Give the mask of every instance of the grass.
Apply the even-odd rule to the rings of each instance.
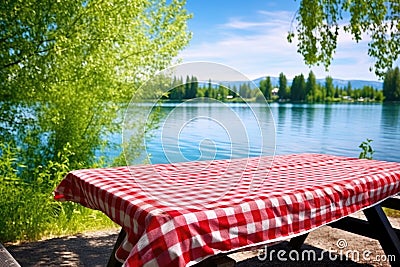
[[[68,203],[74,205],[73,212],[72,216],[64,214],[60,215],[55,223],[49,224],[47,228],[43,233],[43,237],[49,237],[71,235],[84,232],[100,230],[109,229],[114,229],[121,228],[102,212],[93,210],[74,203]]]
[[[4,144],[0,144],[0,236],[0,242],[32,241],[48,237],[68,235],[89,231],[115,228],[118,226],[105,215],[98,211],[92,210],[75,203],[69,202],[62,203],[58,202],[53,199],[53,191],[58,184],[69,170],[68,161],[68,149],[66,149],[59,162],[50,162],[46,167],[40,166],[33,171],[29,173],[29,177],[24,179],[21,174],[24,166],[18,164],[18,150]]]
[[[101,212],[86,208],[78,204],[69,202],[61,203],[54,201],[51,194],[43,194],[33,190],[32,188],[26,187],[21,190],[9,186],[7,190],[3,190],[0,194],[0,226],[0,242],[30,241],[39,240],[48,237],[61,236],[97,230],[117,228],[117,225]]]
[[[54,201],[51,196],[38,193],[26,187],[24,190],[19,191],[13,190],[13,194],[7,194],[9,198],[4,198],[4,191],[1,195],[0,206],[0,223],[2,226],[0,229],[0,238],[1,242],[29,241],[39,240],[48,237],[69,235],[89,231],[115,228],[118,226],[101,212],[89,209],[75,203],[59,203]]]

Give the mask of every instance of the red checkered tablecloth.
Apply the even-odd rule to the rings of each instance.
[[[384,199],[400,192],[400,163],[358,159],[318,154],[297,154],[277,156],[273,159],[269,157],[167,164],[80,170],[70,172],[55,190],[55,199],[63,201],[73,201],[93,209],[101,210],[114,221],[123,227],[128,234],[116,253],[117,260],[125,261],[125,266],[190,266],[210,256],[220,253],[282,240],[310,231],[328,223],[375,204]]]

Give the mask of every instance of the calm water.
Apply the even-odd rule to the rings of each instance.
[[[272,155],[275,148],[275,154],[304,153],[321,153],[357,157],[361,151],[358,147],[366,138],[373,139],[372,146],[375,151],[373,156],[376,159],[400,162],[400,104],[280,104],[274,103],[270,105],[270,109],[264,105],[255,104],[250,107],[240,104],[192,104],[173,106],[167,105],[162,108],[164,116],[158,129],[152,132],[152,136],[147,138],[146,147],[153,163],[164,163],[197,160],[237,158],[261,155]]]
[[[373,157],[376,159],[400,162],[400,155],[399,151],[400,139],[400,105],[360,104],[338,104],[328,105],[322,104],[306,105],[275,105],[270,106],[276,120],[277,138],[277,154],[311,152],[358,157],[360,150],[358,147],[361,142],[368,138],[373,140],[372,146],[375,151]]]

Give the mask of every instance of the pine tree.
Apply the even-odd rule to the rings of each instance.
[[[346,90],[347,96],[351,97],[352,93],[352,86],[350,81],[349,80],[347,86]]]
[[[306,92],[306,85],[305,81],[304,76],[302,73],[301,75],[295,76],[295,78],[293,80],[291,89],[291,93],[290,97],[292,101],[303,101],[305,100]]]
[[[385,98],[385,101],[400,101],[400,72],[399,67],[396,67],[393,71],[393,69],[388,70],[385,75],[384,79],[383,88],[383,94]]]
[[[316,101],[316,95],[317,87],[316,78],[313,72],[311,70],[307,79],[306,88],[306,99],[311,102]]]
[[[335,91],[334,88],[333,81],[332,77],[328,76],[325,79],[325,83],[326,97],[333,98],[334,96]]]
[[[260,90],[266,99],[270,99],[271,98],[272,90],[272,86],[270,77],[269,76],[262,80],[260,82]]]
[[[282,100],[287,98],[287,80],[286,76],[282,73],[280,73],[279,78],[279,89],[278,93],[279,99],[281,99]]]
[[[196,77],[192,76],[191,79],[189,90],[188,97],[188,99],[191,99],[196,97],[198,88],[198,81]]]

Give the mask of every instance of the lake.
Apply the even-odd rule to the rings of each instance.
[[[146,140],[146,152],[151,155],[151,163],[164,163],[199,160],[237,158],[262,155],[276,155],[296,153],[321,153],[354,157],[358,157],[361,150],[358,146],[368,138],[374,140],[371,144],[375,151],[373,155],[374,159],[400,162],[399,146],[400,142],[400,104],[307,104],[273,103],[268,106],[264,104],[253,104],[249,106],[244,104],[200,103],[185,103],[181,104],[164,104],[161,110],[163,115],[158,128],[152,131]]]

